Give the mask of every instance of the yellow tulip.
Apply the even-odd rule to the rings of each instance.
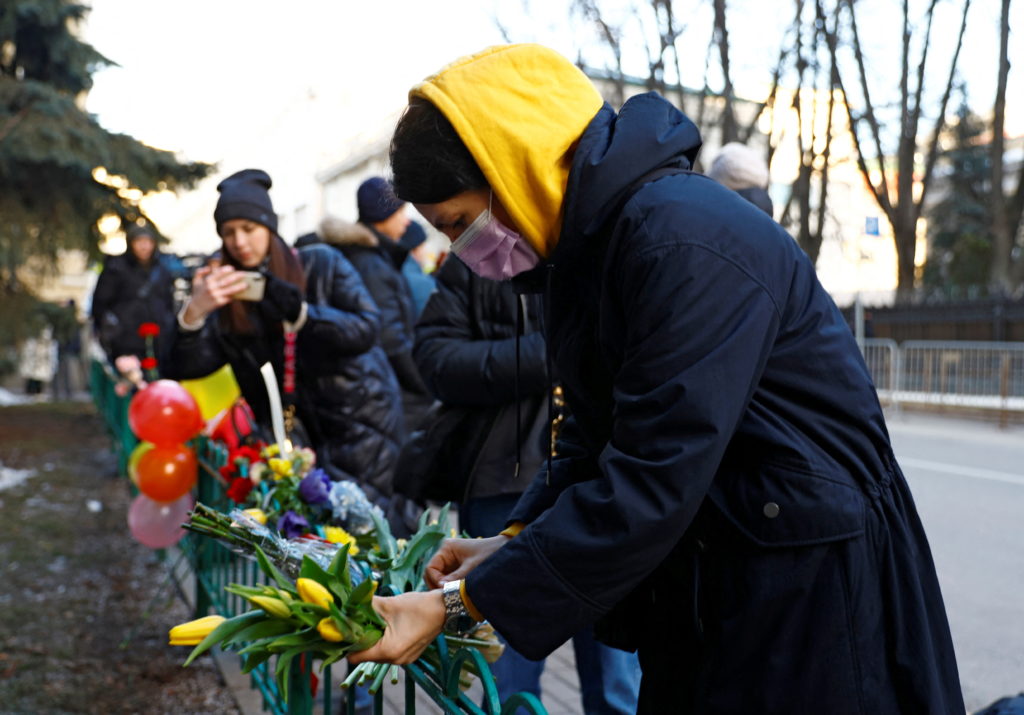
[[[318,582],[308,578],[299,578],[296,583],[297,590],[300,597],[304,602],[319,606],[326,609],[334,602],[334,598],[328,590]]]
[[[317,625],[317,629],[321,637],[325,640],[333,642],[339,642],[343,640],[343,635],[332,618],[326,617],[321,620]]]
[[[174,626],[169,632],[169,645],[193,646],[197,645],[218,626],[225,621],[225,617],[218,615],[212,615]]]
[[[291,617],[292,614],[288,606],[280,600],[267,596],[253,596],[248,599],[256,605],[260,607],[269,614],[278,618],[286,619]]]
[[[277,456],[280,452],[280,447],[277,443],[266,446],[263,450],[264,456],[269,457]]]
[[[267,515],[260,509],[254,508],[243,510],[243,513],[258,523],[264,526],[267,522]]]

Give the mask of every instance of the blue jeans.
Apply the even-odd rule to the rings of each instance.
[[[580,686],[584,715],[631,715],[636,712],[640,679],[640,668],[637,655],[606,646],[594,640],[592,627],[587,627],[572,638]],[[541,698],[540,680],[545,664],[545,660],[531,661],[507,645],[501,658],[491,666],[502,703],[515,692],[529,692]],[[520,495],[502,495],[468,500],[460,509],[460,528],[472,536],[493,536],[503,529],[508,516]]]

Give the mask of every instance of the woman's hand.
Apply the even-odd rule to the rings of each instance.
[[[240,273],[231,266],[203,266],[196,271],[192,283],[192,293],[184,314],[184,320],[189,324],[201,323],[211,313],[230,302],[235,295],[245,290],[247,284]]]
[[[494,537],[479,539],[450,538],[443,541],[439,550],[427,565],[424,572],[424,579],[429,587],[438,588],[447,582],[463,578],[482,562],[509,541],[509,537],[500,535]]]
[[[411,592],[392,597],[373,597],[373,607],[387,624],[382,637],[376,644],[368,649],[351,654],[347,659],[354,664],[369,661],[383,663],[404,664],[413,663],[442,630],[445,618],[445,610],[441,590],[426,592]]]

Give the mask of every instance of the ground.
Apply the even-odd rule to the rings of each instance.
[[[13,473],[0,470],[0,713],[236,713],[240,712],[208,654],[186,669],[181,667],[189,649],[167,646],[167,629],[192,615],[167,579],[168,568],[153,552],[131,539],[126,519],[131,498],[128,481],[116,475],[109,440],[91,404],[71,403],[56,405],[42,404],[0,408],[0,468],[36,471],[22,481],[7,479]]]

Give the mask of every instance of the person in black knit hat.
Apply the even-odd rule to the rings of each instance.
[[[223,246],[208,265],[196,271],[191,297],[179,313],[169,370],[170,376],[179,379],[202,377],[229,362],[266,438],[271,436],[270,402],[259,369],[267,361],[273,365],[284,403],[294,405],[296,415],[318,457],[317,462],[334,480],[355,479],[372,500],[386,510],[390,501],[393,468],[405,433],[396,378],[379,343],[380,313],[358,274],[339,252],[320,244],[294,251],[277,234],[277,218],[270,197],[271,178],[263,170],[247,169],[229,176],[218,185],[220,197],[213,215]],[[264,296],[257,300],[237,299],[246,286],[241,271],[260,272],[265,278]],[[285,391],[283,376],[294,369],[295,392]],[[285,347],[294,335],[295,359],[291,365],[286,359]]]

